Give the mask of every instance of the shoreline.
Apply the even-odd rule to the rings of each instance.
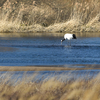
[[[84,67],[79,67],[81,68],[77,67],[63,67],[59,66],[61,67],[49,66],[0,66],[0,71],[56,71],[69,70],[93,70],[100,69],[100,65],[87,65]]]
[[[0,33],[0,37],[49,37],[47,36],[52,37],[63,37],[65,33],[64,31],[63,33],[57,32],[46,32],[48,33],[44,32],[35,32],[37,33],[31,32],[17,32],[19,33],[15,32],[16,33],[10,32],[12,33]],[[76,34],[77,37],[100,37],[100,32],[82,32],[84,33],[79,32],[75,33],[77,32],[71,34]],[[68,31],[67,33],[69,33]]]

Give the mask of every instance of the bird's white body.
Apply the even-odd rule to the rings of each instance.
[[[74,34],[67,33],[66,35],[65,33],[63,40],[62,38],[61,43],[65,40],[68,39],[66,40],[76,39],[76,35]],[[71,41],[70,44],[71,46]]]
[[[70,34],[68,33],[64,35],[64,39],[68,39],[69,40],[73,39],[73,34]]]

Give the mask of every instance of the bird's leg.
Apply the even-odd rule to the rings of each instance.
[[[68,39],[68,46],[70,46],[70,41]]]
[[[71,46],[71,40],[68,40],[67,45],[70,46]]]
[[[69,43],[68,44],[68,39],[67,42],[67,47]]]
[[[70,41],[70,47],[71,45],[71,39]]]
[[[68,44],[66,45],[70,46],[70,40],[68,40]]]

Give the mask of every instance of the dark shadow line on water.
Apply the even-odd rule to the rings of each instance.
[[[51,47],[49,48],[54,47],[70,47],[83,48],[92,48],[90,47],[94,48],[92,47],[98,47],[99,49],[100,45],[96,44],[86,44],[78,45],[80,44],[76,45],[78,44],[74,44],[70,46],[62,44],[0,44],[1,47],[27,47],[40,48],[44,48],[48,47],[46,48]]]

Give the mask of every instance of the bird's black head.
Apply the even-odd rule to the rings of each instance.
[[[73,39],[77,39],[75,34],[73,34]]]
[[[62,42],[66,39],[62,39],[61,42]]]

